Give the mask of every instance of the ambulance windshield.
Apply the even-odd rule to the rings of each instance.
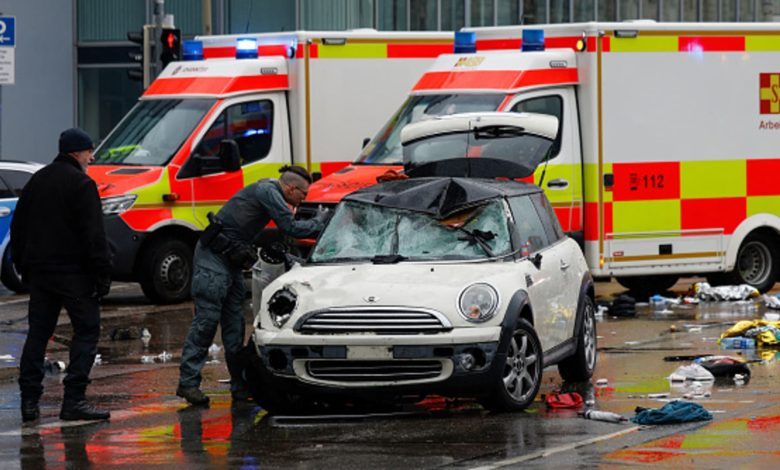
[[[212,99],[199,99],[177,100],[166,99],[164,100],[145,100],[138,103],[129,114],[100,145],[95,152],[95,161],[91,164],[104,165],[130,165],[159,166],[164,165],[170,160],[216,102]]]
[[[410,97],[400,109],[362,151],[355,164],[388,165],[403,165],[403,158],[400,137],[401,129],[408,124],[437,116],[459,113],[496,111],[506,95],[500,94],[448,94],[446,95],[423,95]]]

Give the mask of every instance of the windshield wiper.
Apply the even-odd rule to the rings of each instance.
[[[409,258],[398,254],[390,254],[388,255],[377,255],[370,259],[371,262],[375,264],[394,264],[405,260]]]
[[[470,231],[462,227],[456,227],[456,229],[466,234],[468,236],[459,238],[462,241],[467,241],[471,244],[477,243],[490,258],[496,257],[486,242],[495,238],[495,233],[491,231],[484,231],[477,229]]]

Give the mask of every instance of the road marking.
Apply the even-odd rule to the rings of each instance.
[[[512,465],[531,460],[547,457],[559,453],[572,450],[581,447],[599,442],[605,440],[611,439],[625,435],[638,430],[640,426],[634,426],[629,428],[613,433],[592,438],[557,447],[536,452],[531,454],[503,460],[485,466],[475,467],[469,470],[491,470]]]

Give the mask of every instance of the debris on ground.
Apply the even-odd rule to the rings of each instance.
[[[93,364],[93,366],[101,365],[102,363],[102,358],[101,354],[96,354]]]
[[[609,308],[609,314],[618,317],[633,317],[637,315],[636,306],[636,300],[632,297],[625,294],[621,294],[613,301]]]
[[[696,359],[693,361],[707,370],[715,377],[731,377],[740,374],[749,376],[751,373],[750,369],[746,362],[742,359],[729,356],[722,356],[716,355],[714,356],[707,356]]]
[[[604,378],[601,378],[596,381],[596,385],[599,386],[603,386],[601,387],[608,385],[608,379]]]
[[[0,355],[0,360],[7,362],[11,362],[14,361],[14,356],[10,354],[3,354],[5,355]]]
[[[713,287],[709,284],[705,282],[694,283],[689,292],[694,294],[697,298],[703,301],[727,301],[746,300],[760,297],[760,293],[755,287],[745,284],[721,286]]]
[[[132,326],[130,327],[123,327],[115,328],[111,331],[110,336],[111,341],[127,340],[138,339],[141,337],[141,329],[137,327]]]
[[[593,420],[608,422],[619,423],[628,421],[628,418],[616,413],[604,411],[596,410],[590,410],[585,410],[582,414],[583,418]]]
[[[582,397],[578,392],[561,393],[555,392],[545,397],[545,402],[548,408],[557,409],[569,409],[582,407],[584,402]]]
[[[752,349],[756,347],[770,346],[780,344],[780,321],[754,320],[744,320],[738,322],[720,336],[719,344],[724,348],[737,349]],[[746,345],[743,348],[738,338],[745,340],[753,340],[753,347],[749,347],[750,341],[745,341]],[[734,338],[731,340],[726,340],[730,338]]]
[[[714,381],[714,377],[712,373],[700,365],[696,363],[692,364],[681,366],[670,375],[668,376],[668,380],[672,382],[677,382],[696,381],[703,382]]]
[[[770,309],[780,310],[780,298],[777,296],[772,296],[765,294],[761,297],[764,302],[765,306]],[[772,315],[778,315],[778,319],[780,319],[780,315],[776,314]]]
[[[44,358],[44,371],[51,373],[59,373],[65,371],[67,365],[62,361],[52,361],[47,358]]]
[[[650,409],[639,407],[636,408],[636,416],[630,420],[635,423],[642,425],[675,424],[699,421],[707,421],[712,420],[712,414],[702,406],[696,403],[679,400],[675,400],[666,404],[661,409]]]

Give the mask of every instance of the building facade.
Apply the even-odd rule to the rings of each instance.
[[[127,32],[140,30],[143,24],[152,24],[156,5],[162,1],[165,13],[172,14],[185,39],[202,34],[230,34],[298,30],[340,30],[360,28],[374,28],[380,30],[456,30],[465,26],[478,26],[648,19],[676,22],[776,21],[780,19],[780,0],[69,0],[0,0],[0,15],[17,17],[16,84],[2,86],[0,97],[0,159],[19,159],[48,162],[56,150],[57,135],[63,129],[77,124],[97,139],[102,139],[132,106],[143,91],[140,82],[129,79],[127,71],[136,65],[128,59],[134,45],[127,40]]]

